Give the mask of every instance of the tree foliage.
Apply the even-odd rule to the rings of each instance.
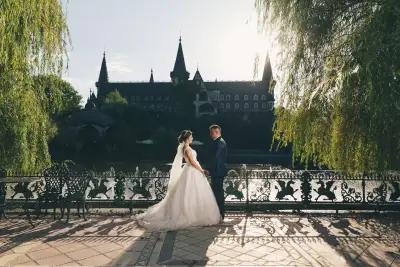
[[[33,74],[60,73],[65,61],[65,49],[68,42],[68,32],[65,18],[62,10],[61,3],[57,0],[40,1],[36,0],[0,0],[0,166],[7,169],[23,171],[37,171],[48,165],[50,161],[50,156],[48,150],[48,140],[53,133],[54,129],[50,124],[48,114],[42,108],[42,104],[34,89]]]
[[[276,67],[279,89],[279,106],[276,110],[277,117],[274,127],[274,139],[278,142],[278,146],[285,146],[292,142],[294,158],[304,163],[311,162],[351,172],[364,171],[383,171],[391,169],[400,169],[400,10],[400,0],[256,0],[255,4],[260,16],[261,24],[270,36],[277,35],[273,42],[280,44],[281,52],[277,57]]]
[[[116,90],[107,94],[104,100],[104,104],[107,105],[127,105],[128,103],[126,99],[122,96],[121,95],[117,90]]]
[[[80,109],[80,105],[81,97],[78,93],[73,87],[70,83],[62,79],[56,75],[40,75],[34,77],[34,88],[36,96],[39,98],[42,108],[50,117],[55,118],[59,117],[63,115]]]

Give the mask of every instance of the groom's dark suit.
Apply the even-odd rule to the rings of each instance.
[[[207,168],[211,177],[211,186],[215,196],[222,218],[224,218],[224,213],[225,209],[224,204],[225,201],[223,185],[223,180],[227,173],[226,160],[227,162],[227,146],[225,141],[221,136],[211,142],[209,146],[208,152],[208,161]]]

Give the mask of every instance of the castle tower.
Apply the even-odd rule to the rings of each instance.
[[[171,79],[174,85],[177,85],[186,82],[189,78],[190,73],[186,70],[185,62],[184,57],[181,40],[181,36],[179,39],[179,44],[176,58],[173,70],[170,74]]]
[[[95,104],[97,104],[97,100],[96,96],[95,96],[93,91],[90,88],[90,93],[84,108],[84,110],[95,110],[97,105]]]
[[[95,84],[97,88],[97,96],[100,101],[100,103],[107,93],[109,80],[108,79],[108,72],[107,68],[105,52],[104,52],[98,80]]]
[[[264,68],[262,78],[262,82],[264,87],[269,87],[270,83],[273,78],[272,69],[270,61],[269,55],[267,52]]]
[[[103,54],[103,58],[100,71],[99,77],[97,83],[100,84],[108,83],[109,82],[108,77],[108,73],[106,61],[105,52]]]
[[[152,83],[154,83],[153,70],[154,69],[151,69],[151,73],[149,82]]]
[[[193,82],[194,81],[196,86],[200,86],[199,87],[204,85],[202,77],[198,69],[198,67],[196,71],[196,72],[193,78]]]
[[[193,81],[197,90],[195,97],[195,99],[193,103],[195,108],[195,114],[196,118],[198,118],[204,115],[215,115],[218,111],[213,107],[212,102],[208,94],[208,92],[202,77],[198,69],[198,67],[193,78]]]

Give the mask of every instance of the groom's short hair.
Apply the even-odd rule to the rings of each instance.
[[[221,127],[219,125],[215,124],[214,124],[210,126],[209,129],[210,131],[213,130],[217,129],[221,131]]]

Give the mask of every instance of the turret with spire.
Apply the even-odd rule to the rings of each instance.
[[[87,103],[85,105],[84,109],[87,110],[95,110],[97,105],[97,100],[96,96],[95,96],[93,91],[90,88],[89,98],[88,96]]]
[[[95,84],[97,88],[97,97],[98,99],[97,104],[100,104],[107,93],[108,92],[107,88],[109,87],[108,70],[107,71],[106,57],[105,52],[104,52],[98,80]]]
[[[184,57],[182,46],[181,37],[179,39],[179,44],[176,58],[173,71],[170,74],[171,79],[174,85],[177,85],[181,83],[186,82],[189,78],[190,73],[186,70],[185,62]]]
[[[151,69],[151,73],[149,82],[152,83],[154,83],[153,70],[154,69]]]
[[[108,72],[106,62],[105,51],[103,54],[103,58],[102,62],[99,76],[98,81],[97,83],[100,84],[108,83]]]
[[[272,70],[270,60],[269,55],[267,52],[265,63],[263,72],[262,79],[263,86],[269,86],[271,81],[273,78]]]
[[[196,86],[201,88],[205,88],[205,87],[202,76],[201,75],[199,71],[198,66],[195,73],[195,74],[193,78],[193,80]]]

